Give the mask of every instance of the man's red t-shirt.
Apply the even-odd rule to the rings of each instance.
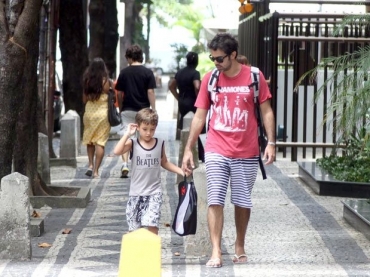
[[[203,78],[198,96],[195,105],[197,108],[206,109],[211,109],[211,115],[205,148],[205,152],[211,152],[218,153],[224,156],[234,158],[251,158],[259,155],[257,125],[254,108],[254,87],[248,88],[252,83],[250,67],[242,65],[242,68],[238,75],[231,78],[226,76],[221,72],[219,76],[218,85],[219,89],[218,93],[212,92],[211,96],[213,104],[212,107],[208,90],[208,84],[211,72],[207,73]],[[262,103],[272,97],[263,74],[260,71],[259,84],[259,102]]]

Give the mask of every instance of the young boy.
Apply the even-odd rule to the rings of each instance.
[[[135,119],[136,124],[129,124],[127,130],[115,147],[114,152],[115,155],[121,155],[130,151],[131,164],[132,170],[129,197],[126,209],[126,216],[130,232],[142,227],[146,227],[151,232],[158,234],[158,229],[161,212],[162,197],[161,180],[161,166],[170,171],[177,174],[184,175],[183,171],[177,166],[168,161],[166,155],[164,145],[164,140],[153,137],[158,123],[158,116],[156,112],[149,108],[144,108],[137,113]],[[137,130],[139,134],[138,139],[129,139]]]

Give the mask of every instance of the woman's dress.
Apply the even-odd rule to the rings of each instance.
[[[84,145],[91,144],[96,144],[100,145],[104,147],[109,138],[110,130],[110,125],[108,121],[108,93],[102,93],[100,97],[97,101],[87,101],[85,108],[85,112],[83,118],[84,129],[82,142]]]

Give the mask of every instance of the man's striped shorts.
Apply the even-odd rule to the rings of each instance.
[[[213,205],[220,205],[224,206],[229,183],[230,183],[231,193],[231,203],[237,206],[245,208],[252,208],[251,193],[256,180],[259,163],[258,162],[258,157],[246,158],[229,158],[216,153],[209,152],[205,154],[205,161],[207,181],[207,196],[208,206]]]

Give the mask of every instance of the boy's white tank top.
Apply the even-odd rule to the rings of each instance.
[[[161,165],[162,151],[164,143],[164,140],[155,138],[156,142],[152,149],[146,149],[139,143],[138,139],[132,139],[132,150],[130,154],[131,162],[131,176],[130,189],[129,196],[148,196],[161,191]]]

